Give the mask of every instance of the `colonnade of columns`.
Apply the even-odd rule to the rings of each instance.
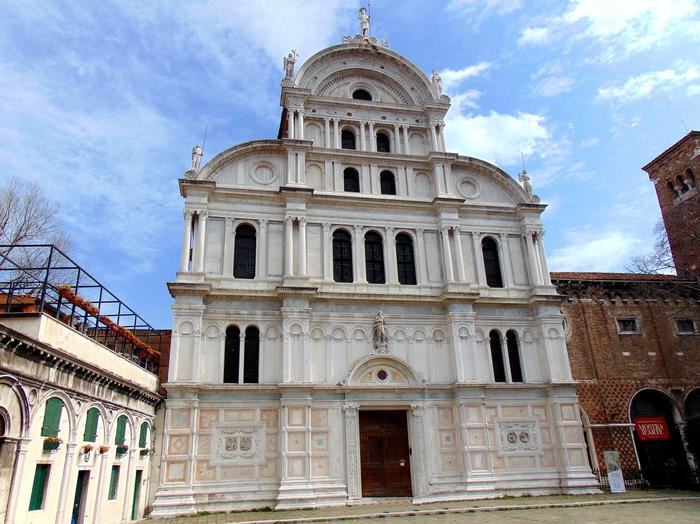
[[[377,152],[377,145],[376,138],[379,131],[386,128],[386,124],[382,124],[382,129],[375,132],[375,122],[362,120],[352,121],[357,130],[356,145],[359,151]],[[332,117],[323,117],[323,124],[324,134],[323,147],[341,149],[341,128],[342,124],[351,122],[346,118],[340,119]],[[287,138],[305,140],[304,119],[305,113],[303,109],[287,108]],[[412,155],[410,144],[410,126],[403,124],[393,124],[392,153]],[[444,137],[444,122],[431,122],[428,129],[420,128],[428,131],[428,138],[432,151],[446,152]]]

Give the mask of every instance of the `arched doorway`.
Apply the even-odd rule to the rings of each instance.
[[[631,402],[630,413],[631,422],[635,424],[634,440],[641,467],[641,472],[645,479],[654,487],[683,487],[689,483],[691,473],[678,425],[680,418],[677,408],[668,396],[657,390],[646,389],[637,393]]]
[[[685,402],[685,435],[689,450],[693,454],[695,462],[695,467],[696,471],[700,469],[700,388],[696,388],[687,395]]]

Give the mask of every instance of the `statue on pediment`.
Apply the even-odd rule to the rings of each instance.
[[[299,55],[296,49],[292,49],[286,57],[283,57],[283,66],[285,73],[285,79],[294,79],[294,69],[296,60]]]
[[[433,69],[432,74],[431,81],[438,93],[438,95],[442,95],[442,91],[443,89],[441,76],[435,71]]]
[[[370,18],[366,10],[363,6],[359,11],[360,33],[363,36],[369,36],[370,26]]]

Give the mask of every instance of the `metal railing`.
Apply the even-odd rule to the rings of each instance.
[[[157,372],[161,343],[161,331],[154,328],[84,269],[54,245],[48,244],[33,245],[0,245],[0,314],[43,313],[51,316],[86,335],[98,343],[152,372]]]

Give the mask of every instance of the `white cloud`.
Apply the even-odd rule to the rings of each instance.
[[[469,13],[477,12],[481,13],[494,11],[499,14],[507,14],[515,11],[521,8],[523,4],[523,0],[452,0],[447,7],[448,10],[454,10]]]
[[[700,77],[700,66],[685,63],[676,63],[673,68],[645,73],[630,78],[621,85],[613,85],[599,88],[596,100],[601,101],[609,101],[625,103],[651,97],[659,92],[668,92],[676,88],[696,80]]]
[[[571,91],[575,82],[572,76],[551,76],[541,80],[535,87],[535,92],[541,96],[546,97],[551,97],[563,93]]]
[[[552,147],[552,139],[546,125],[546,120],[542,115],[520,112],[514,115],[500,113],[493,111],[486,115],[463,114],[452,110],[447,117],[445,131],[449,150],[457,151],[463,154],[476,157],[502,165],[510,166],[520,164],[521,152],[527,156],[547,156]]]
[[[637,53],[668,42],[674,35],[684,35],[697,40],[700,33],[700,22],[697,17],[700,10],[698,3],[694,0],[617,0],[612,3],[607,0],[570,0],[568,7],[564,14],[549,16],[539,24],[526,27],[522,32],[519,42],[524,45],[540,45],[555,39],[571,41],[582,40],[593,40],[602,47],[599,59],[605,61],[611,61],[630,54]]]
[[[700,84],[692,84],[694,85],[689,85],[686,89],[686,95],[689,97],[700,95]]]
[[[463,81],[467,79],[478,75],[489,69],[493,65],[488,62],[480,62],[480,63],[468,66],[458,70],[446,69],[439,72],[442,79],[444,91],[450,93]]]
[[[553,250],[548,258],[550,270],[555,271],[619,271],[624,265],[638,250],[642,244],[641,240],[618,230],[587,232],[569,230],[565,235],[565,245]]]
[[[589,148],[599,144],[601,140],[597,137],[590,137],[590,138],[582,140],[580,144],[581,148]]]

